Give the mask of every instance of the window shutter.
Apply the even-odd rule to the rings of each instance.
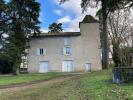
[[[66,52],[66,48],[63,48],[63,53],[65,56]]]
[[[46,55],[46,49],[43,49],[43,55]]]
[[[40,50],[41,49],[37,48],[37,55],[40,55]]]
[[[72,48],[70,48],[70,54],[72,54]]]
[[[65,72],[65,62],[63,60],[62,71],[63,72]]]

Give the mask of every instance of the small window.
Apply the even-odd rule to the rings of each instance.
[[[67,47],[63,48],[63,54],[66,55],[71,55],[72,53],[72,48],[70,47]]]
[[[42,48],[37,48],[37,55],[46,55],[46,49]]]

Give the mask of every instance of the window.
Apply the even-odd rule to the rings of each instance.
[[[43,48],[40,48],[39,54],[42,55],[43,55]]]
[[[72,50],[71,47],[67,47],[63,48],[63,54],[66,55],[71,55],[72,54]]]
[[[70,47],[66,47],[66,54],[71,54],[71,48]]]
[[[42,48],[37,48],[37,55],[46,55],[46,49]]]

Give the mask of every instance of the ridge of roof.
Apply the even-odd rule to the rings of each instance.
[[[77,36],[81,35],[81,33],[79,32],[61,32],[59,33],[41,33],[40,35],[36,36],[29,36],[32,38],[37,38],[50,37],[64,37]]]

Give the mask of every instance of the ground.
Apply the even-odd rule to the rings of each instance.
[[[64,75],[67,75],[65,73],[51,72],[49,73],[42,73],[38,74],[40,73],[28,74],[21,74],[17,76],[8,75],[8,76],[3,75],[5,76],[0,76],[0,85],[8,85],[22,83],[28,83],[34,81],[40,80],[44,80],[56,77]]]
[[[79,75],[74,75],[64,76],[45,81],[40,82],[36,84],[32,84],[24,86],[10,88],[4,89],[0,89],[0,100],[133,100],[133,87],[132,83],[114,84],[111,81],[111,71],[109,70],[103,70],[105,71],[87,73]]]

